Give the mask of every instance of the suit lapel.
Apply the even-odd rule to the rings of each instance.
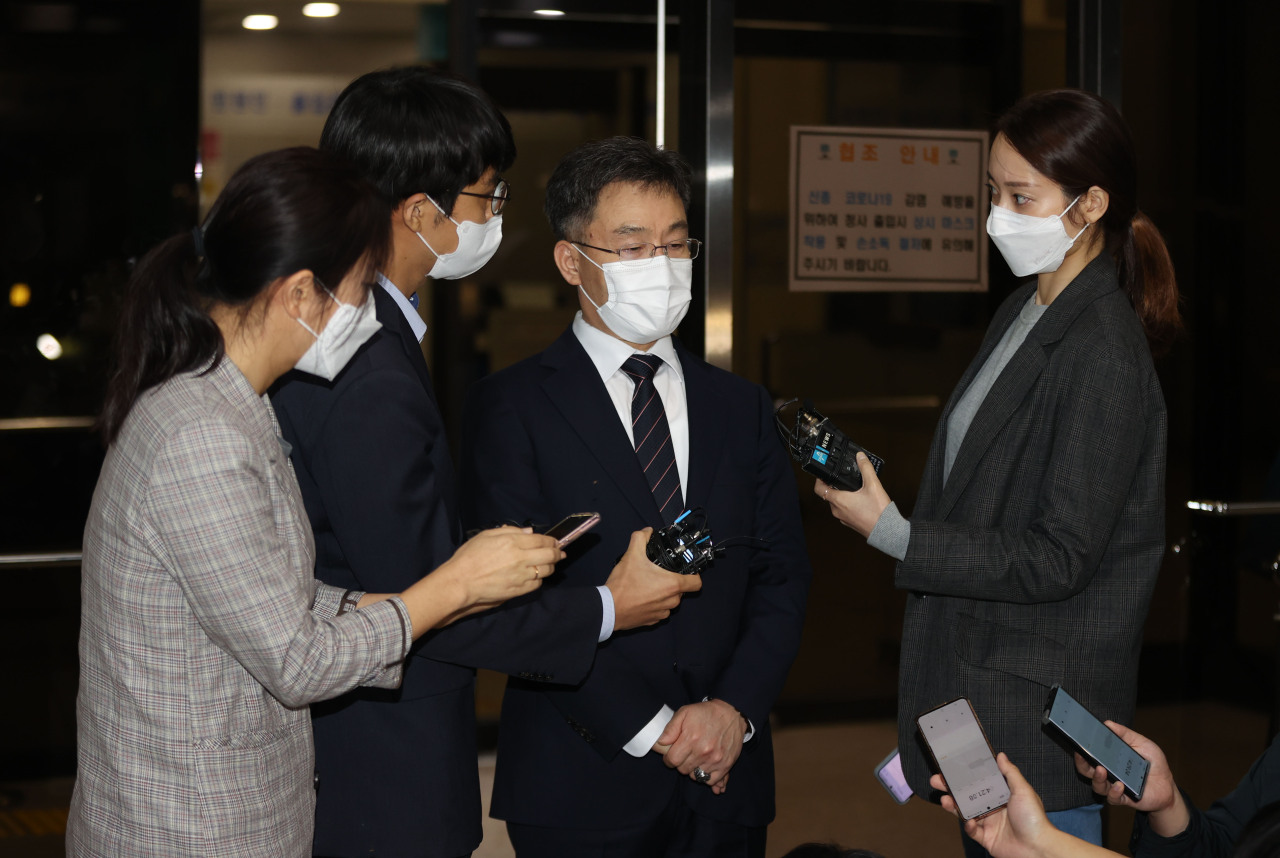
[[[944,493],[943,475],[945,452],[947,444],[949,419],[957,404],[993,351],[1002,333],[1008,326],[1035,286],[1030,284],[1017,292],[1016,297],[1002,305],[1001,311],[990,325],[978,352],[955,387],[941,414],[927,461],[923,489],[914,514],[929,517],[944,517],[943,507],[948,510],[954,502],[953,492]],[[954,464],[946,487],[953,489],[958,484],[956,471],[959,460]],[[973,438],[977,437],[971,427],[958,455],[963,455]]]
[[[662,527],[662,518],[645,477],[608,393],[593,363],[569,327],[542,355],[541,363],[550,372],[541,384],[544,392],[626,499],[643,519],[656,527]]]
[[[988,392],[965,435],[945,485],[941,487],[938,507],[930,514],[939,519],[947,516],[975,474],[994,437],[1024,401],[1047,364],[1051,350],[1088,305],[1117,286],[1110,257],[1104,252],[1087,266],[1059,295],[1032,329]],[[992,325],[977,358],[971,364],[944,411],[939,431],[942,441],[939,449],[945,449],[945,433],[951,411],[1034,291],[1034,282],[1017,292]],[[939,459],[936,475],[940,481],[942,467]]]
[[[710,366],[694,356],[677,340],[675,344],[683,373],[688,422],[689,444],[689,459],[685,507],[704,506],[708,499],[719,462],[728,424],[728,411],[719,388],[712,382]]]
[[[1047,362],[1045,351],[1040,343],[1034,342],[1029,335],[993,384],[968,428],[944,487],[936,515],[946,517],[975,473],[979,464],[989,448],[990,441],[1021,404],[1039,376]]]
[[[420,346],[407,320],[397,304],[381,285],[374,285],[371,290],[376,303],[376,313],[378,320],[382,325],[381,335],[395,338],[406,355],[431,399],[435,402],[434,391],[429,372]]]

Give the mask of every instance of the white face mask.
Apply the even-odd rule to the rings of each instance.
[[[453,252],[442,254],[438,253],[427,241],[421,232],[416,233],[425,246],[437,257],[429,275],[434,279],[460,279],[472,275],[487,263],[497,251],[502,239],[502,215],[495,215],[482,224],[471,221],[456,222],[428,195],[428,200],[457,227],[458,244]]]
[[[1017,213],[1003,207],[992,205],[987,222],[987,232],[1016,277],[1023,277],[1056,271],[1061,265],[1067,252],[1087,227],[1088,223],[1073,237],[1068,235],[1062,218],[1079,201],[1078,196],[1061,214],[1047,217],[1040,217]]]
[[[308,349],[295,365],[296,369],[332,381],[359,349],[382,326],[376,318],[375,302],[372,295],[367,295],[361,305],[357,306],[341,302],[325,287],[325,292],[339,305],[319,334],[300,318],[295,320],[316,338]]]
[[[663,253],[644,260],[610,262],[602,266],[594,262],[575,243],[574,247],[588,262],[603,270],[609,298],[604,305],[596,305],[584,288],[579,285],[587,299],[597,310],[603,323],[622,340],[639,345],[648,344],[671,334],[684,317],[691,302],[692,259],[671,259]]]

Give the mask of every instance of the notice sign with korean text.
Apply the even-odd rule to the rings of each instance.
[[[986,168],[988,133],[977,131],[792,126],[791,153],[792,167],[790,217],[790,290],[797,291],[981,291],[987,289],[987,247],[985,223],[988,202]]]

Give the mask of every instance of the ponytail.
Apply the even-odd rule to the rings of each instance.
[[[1133,216],[1127,230],[1115,252],[1118,275],[1144,328],[1152,352],[1157,356],[1166,353],[1183,326],[1179,310],[1179,297],[1173,264],[1167,247],[1157,227],[1143,212],[1137,211]]]
[[[138,397],[146,390],[174,376],[222,359],[223,342],[220,330],[204,309],[206,302],[199,297],[196,286],[203,262],[196,254],[196,230],[175,235],[149,252],[138,264],[128,284],[113,347],[114,360],[102,413],[96,425],[107,445],[113,442]]]

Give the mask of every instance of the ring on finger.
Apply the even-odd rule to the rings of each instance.
[[[700,767],[697,767],[693,773],[693,777],[698,783],[705,784],[710,780],[710,774]]]

